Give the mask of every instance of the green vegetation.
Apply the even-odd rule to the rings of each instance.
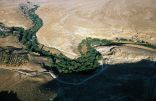
[[[93,38],[87,38],[86,40],[88,45],[89,43],[92,47],[97,46],[107,46],[115,44],[118,44],[113,42],[113,41],[105,39],[101,39]]]
[[[26,54],[19,54],[13,53],[13,50],[9,49],[5,49],[3,48],[0,52],[0,64],[3,65],[13,65],[18,66],[23,64],[27,62],[28,60],[28,58]]]
[[[156,49],[156,45],[152,44],[149,43],[144,41],[145,40],[134,40],[122,38],[118,39],[117,38],[116,42],[113,43],[122,44],[133,44],[143,46],[149,48]]]
[[[4,33],[6,32],[4,32],[0,30],[0,35],[1,37],[6,34]]]
[[[5,26],[0,24],[0,37],[5,37],[9,36],[11,32],[10,33],[10,29],[5,27]]]
[[[82,55],[79,58],[75,59],[72,60],[66,57],[60,55],[57,59],[59,59],[59,62],[55,62],[54,64],[54,68],[55,67],[57,68],[59,72],[64,73],[80,72],[83,72],[95,70],[98,66],[99,67],[98,59],[99,61],[101,58],[101,54],[93,48],[90,47],[87,53]]]
[[[25,45],[27,50],[39,53],[40,55],[45,56],[49,58],[51,58],[51,68],[57,68],[57,70],[61,73],[66,73],[79,72],[88,71],[96,69],[99,65],[98,60],[101,59],[101,54],[94,49],[90,44],[88,40],[87,39],[88,45],[88,50],[87,54],[82,54],[81,57],[77,58],[78,59],[73,59],[73,60],[68,58],[62,54],[57,55],[49,53],[48,51],[42,50],[42,48],[39,48],[39,44],[38,42],[35,34],[40,28],[43,24],[42,20],[35,14],[35,10],[38,8],[36,7],[30,10],[26,10],[29,9],[25,6],[21,7],[24,9],[24,13],[28,15],[31,20],[33,21],[34,25],[34,26],[30,28],[31,29],[25,31],[20,29],[20,30],[18,29],[22,35],[20,35],[20,41]],[[83,41],[82,42],[83,44]]]
[[[151,44],[147,42],[140,40],[142,41],[137,41],[135,44],[139,45],[150,48],[155,49],[156,49],[156,45]]]
[[[33,7],[35,8],[30,9],[26,6],[21,6],[21,9],[25,15],[29,17],[33,22],[34,26],[33,25],[30,29],[26,30],[23,28],[18,27],[4,28],[8,30],[9,30],[10,34],[8,35],[14,35],[18,37],[19,41],[20,42],[26,47],[24,47],[27,51],[31,52],[35,52],[40,54],[40,55],[51,59],[51,65],[49,68],[53,69],[57,69],[58,72],[61,73],[83,72],[91,71],[97,69],[99,66],[100,65],[98,61],[102,59],[102,55],[97,51],[94,48],[94,47],[99,46],[107,46],[111,45],[124,44],[124,42],[128,40],[124,39],[120,40],[117,41],[113,41],[104,39],[91,38],[87,38],[85,39],[79,44],[78,49],[82,56],[76,59],[71,59],[67,57],[62,54],[57,55],[55,54],[51,54],[49,51],[43,50],[41,46],[43,46],[38,41],[36,36],[36,32],[42,27],[43,23],[42,21],[36,13],[35,15],[35,10],[39,7],[37,6]],[[21,57],[20,58],[16,58],[15,60],[12,60],[7,56],[11,55],[5,52],[0,55],[4,54],[5,59],[2,57],[0,60],[1,60],[5,63],[9,63],[10,65],[10,60],[15,64],[17,59],[21,64],[22,59],[25,59]],[[156,46],[155,46],[148,44],[143,44],[146,42],[142,41],[135,42],[135,44],[137,44],[155,48]],[[87,48],[87,52],[85,52],[85,55],[82,49],[82,48],[85,44]],[[7,36],[6,33],[7,32],[2,31],[1,33],[0,31],[0,36]],[[14,56],[10,56],[12,57],[16,57],[16,55]],[[129,41],[132,42],[134,41]],[[4,59],[4,61],[2,60]]]
[[[103,39],[102,40],[94,38],[87,38],[85,39],[79,44],[78,49],[82,56],[76,59],[70,59],[62,54],[56,55],[57,54],[52,54],[49,52],[44,50],[40,47],[39,47],[40,45],[37,40],[36,34],[35,33],[42,27],[43,23],[41,19],[35,14],[35,10],[39,7],[38,6],[34,7],[35,8],[30,9],[26,6],[22,5],[24,6],[21,6],[21,9],[25,15],[29,17],[33,22],[34,26],[27,30],[25,30],[22,28],[16,27],[12,27],[11,29],[12,33],[17,36],[20,42],[24,45],[25,45],[25,49],[31,52],[35,52],[41,54],[39,55],[44,56],[48,58],[51,58],[51,67],[49,68],[55,68],[61,73],[65,73],[80,72],[84,72],[94,70],[99,67],[100,64],[98,62],[102,57],[100,53],[94,49],[95,46],[110,45],[117,44],[109,40]],[[83,55],[82,48],[83,45],[86,45],[87,49],[87,52],[84,54]]]

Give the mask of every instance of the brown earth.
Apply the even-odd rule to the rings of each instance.
[[[42,87],[45,83],[50,81],[52,80],[50,76],[44,74],[39,76],[31,77],[20,74],[16,72],[5,70],[4,69],[0,69],[0,91],[13,91],[17,93],[18,98],[22,101],[48,101],[48,99],[52,99],[53,98],[57,95],[55,91],[51,91],[47,88],[48,89],[43,89],[43,87]]]
[[[156,51],[149,48],[141,47],[138,46],[138,47],[131,45],[125,45],[121,46],[111,46],[113,47],[105,46],[101,46],[96,48],[101,54],[102,52],[103,57],[106,61],[107,64],[114,64],[129,63],[141,61],[141,60],[146,59],[152,61],[156,61]]]
[[[73,58],[79,56],[79,52],[77,51],[77,47],[81,40],[87,37],[105,38],[109,39],[113,39],[117,37],[131,38],[136,39],[147,41],[151,43],[155,43],[156,38],[155,34],[156,30],[156,5],[155,7],[156,1],[154,0],[75,0],[41,0],[35,1],[37,0],[31,0],[34,4],[38,4],[40,6],[37,13],[43,21],[44,23],[43,27],[38,31],[37,35],[39,42],[49,47],[53,47],[58,49],[63,52],[67,56]],[[17,9],[19,4],[27,1],[27,0],[22,1],[18,0],[14,1],[15,0],[0,0],[0,9],[2,16],[0,17],[0,21],[4,23],[9,25],[9,21],[14,22],[10,26],[14,25],[30,27],[31,25],[29,20],[20,13]]]
[[[81,50],[83,54],[86,54],[88,51],[87,45],[85,44],[83,45]]]
[[[27,18],[23,15],[19,9],[19,4],[25,1],[25,0],[20,1],[22,0],[0,0],[0,22],[4,23],[6,26],[11,27],[13,26],[26,28],[26,29],[30,27],[31,25],[32,27],[32,21]]]
[[[14,36],[7,36],[9,37],[1,38],[0,39],[0,45],[1,47],[12,46],[18,48],[22,48],[24,46],[20,43],[19,43],[18,39]]]
[[[116,37],[133,38],[137,38],[142,39],[146,41],[153,42],[155,43],[156,20],[155,19],[156,13],[155,0],[119,0],[75,0],[70,0],[66,1],[62,0],[47,0],[47,1],[40,3],[40,7],[36,13],[40,16],[44,23],[44,25],[39,31],[37,34],[40,43],[41,43],[47,46],[54,47],[63,51],[65,51],[72,54],[66,54],[70,57],[74,57],[79,53],[76,51],[78,45],[84,37],[88,37],[107,38],[112,39]]]
[[[114,39],[114,38],[119,37],[138,39],[142,40],[147,41],[154,44],[156,43],[156,38],[155,34],[156,30],[156,1],[154,0],[37,0],[39,1],[33,0],[31,1],[40,5],[37,13],[43,21],[44,24],[42,28],[38,31],[37,36],[40,43],[45,45],[48,47],[53,47],[60,50],[67,56],[73,58],[77,57],[79,55],[77,47],[81,40],[87,37]],[[44,57],[34,56],[30,55],[29,57],[31,62],[28,63],[23,66],[19,67],[11,67],[0,66],[0,91],[7,90],[12,90],[17,92],[18,97],[24,101],[45,101],[56,96],[56,92],[54,90],[53,92],[47,89],[41,89],[40,86],[52,80],[48,75],[44,75],[32,77],[25,76],[16,72],[1,69],[3,68],[12,70],[13,69],[25,71],[31,71],[40,72],[44,71],[39,63],[40,62],[49,62]],[[97,50],[101,52],[109,65],[110,64],[133,62],[139,61],[143,59],[156,60],[156,52],[150,49],[146,49],[142,47],[126,46],[114,46],[112,47],[98,47]],[[19,0],[0,0],[0,21],[8,26],[21,26],[25,28],[29,28],[33,23],[21,13],[18,8],[18,4],[22,2]],[[17,43],[15,38],[12,37],[4,38],[5,39],[0,38],[0,46],[8,46],[22,47]],[[57,54],[60,52],[56,50],[49,50]],[[97,87],[101,87],[97,90],[101,89],[102,85],[107,82],[102,83]],[[78,95],[83,93],[76,92],[71,94],[79,93]],[[97,97],[103,93],[99,92]],[[68,88],[64,88],[65,91],[66,89],[71,92]],[[69,94],[67,94],[71,97],[75,97]],[[86,51],[86,47],[84,47],[84,51]],[[80,92],[84,92],[84,88]],[[83,87],[87,90],[89,88]],[[80,90],[79,87],[76,91]],[[102,80],[108,80],[102,78]],[[92,85],[89,87],[92,88]],[[24,0],[22,3],[26,1]],[[109,73],[112,75],[113,73]],[[97,81],[101,81],[96,79]],[[88,84],[92,84],[91,82]]]
[[[44,48],[51,52],[56,54],[60,54],[60,51],[64,53],[67,57],[74,58],[80,55],[79,54],[77,47],[81,40],[87,37],[105,38],[109,39],[113,39],[117,37],[123,37],[129,39],[137,39],[146,41],[155,44],[156,36],[155,37],[156,27],[156,8],[155,4],[156,4],[155,0],[115,0],[97,0],[99,1],[91,0],[70,0],[66,1],[62,0],[42,0],[38,1],[32,0],[33,4],[37,4],[40,6],[37,13],[43,21],[44,23],[43,27],[37,32],[37,36],[40,43],[48,46]],[[7,0],[0,0],[2,18],[12,17],[16,19],[11,19],[16,22],[20,21],[24,21],[25,23],[22,22],[22,25],[30,21],[20,13],[20,10],[17,14],[17,9],[20,3],[26,2],[26,0],[21,2],[20,0],[15,1]],[[155,54],[151,50],[147,50],[139,48],[135,47],[127,46],[123,46],[118,49],[123,51],[116,51],[121,54],[117,56],[123,59],[125,58],[125,56],[122,57],[122,53],[124,50],[127,58],[129,55],[132,59],[133,60],[125,60],[128,61],[133,61],[135,57],[132,57],[130,55],[131,54],[135,56],[136,53],[143,58],[138,59],[149,58],[156,58],[152,56]],[[19,46],[11,40],[7,38],[1,41],[0,42],[10,42],[1,45],[7,45],[11,44],[14,46]],[[10,13],[10,9],[14,10],[16,13]],[[128,53],[128,50],[136,51],[136,52]],[[54,47],[50,51],[47,47]],[[7,23],[2,21],[4,20],[0,20],[1,21],[6,24]],[[54,48],[59,49],[54,51]],[[19,16],[22,19],[18,19]],[[147,54],[145,56],[141,54]],[[8,14],[13,14],[9,16]],[[8,19],[5,21],[9,21]]]

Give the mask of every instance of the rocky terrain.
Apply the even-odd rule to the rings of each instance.
[[[155,51],[156,38],[155,34],[156,30],[156,13],[155,0],[37,0],[31,0],[31,2],[27,2],[27,0],[0,0],[0,25],[5,24],[6,28],[10,28],[11,32],[5,33],[6,35],[1,34],[0,41],[0,47],[2,47],[0,54],[0,91],[11,90],[15,91],[20,99],[23,101],[27,100],[30,101],[46,101],[50,99],[56,98],[57,101],[94,101],[98,99],[101,101],[106,100],[115,101],[116,97],[120,101],[132,101],[140,98],[146,101],[152,100],[155,95],[155,77],[154,72],[155,74],[156,49]],[[73,67],[78,66],[83,67],[93,65],[89,60],[96,59],[99,57],[91,57],[97,54],[97,51],[101,53],[104,61],[110,68],[102,73],[104,74],[90,80],[79,86],[75,87],[56,81],[54,77],[52,78],[48,75],[44,74],[32,76],[32,75],[46,71],[43,67],[50,63],[49,61],[55,61],[54,65],[51,66],[57,67],[64,72],[68,72],[68,68],[72,71]],[[40,7],[36,10],[37,16],[31,11],[24,15],[24,8],[22,13],[18,6],[25,4],[29,5],[36,4]],[[86,77],[91,74],[71,74],[67,76],[67,80],[76,81],[82,77]],[[19,54],[23,54],[27,56],[27,62],[21,62],[23,58],[20,58]],[[13,47],[10,51],[6,51],[4,56],[2,49],[8,47],[6,48]],[[91,37],[87,44],[83,44],[83,42],[87,37]],[[121,43],[115,40],[121,38],[127,39]],[[94,40],[98,40],[97,43],[102,43],[102,45],[91,45],[94,44]],[[82,49],[79,50],[79,45],[82,40]],[[96,88],[91,86],[96,82],[98,82],[94,85],[100,85]],[[36,34],[37,38],[33,44],[33,40],[36,36],[31,34]],[[85,90],[86,94],[81,98],[78,97],[82,95]],[[100,41],[97,39],[109,39],[112,41],[104,40]],[[60,54],[57,58],[53,58],[53,56]],[[96,91],[98,91],[94,98],[92,97]],[[133,91],[130,90],[126,88],[132,87]],[[134,89],[137,89],[138,94],[136,94]],[[71,90],[76,92],[71,95]],[[2,25],[0,32],[4,30]],[[78,92],[79,88],[85,88]],[[115,93],[111,92],[115,88]],[[111,91],[106,94],[106,90]],[[97,63],[93,63],[94,64],[96,68]],[[149,95],[145,93],[150,91]],[[6,36],[10,33],[13,35]],[[103,68],[106,66],[101,64]],[[99,90],[103,88],[103,92]],[[104,94],[105,96],[98,96]],[[20,35],[17,35],[19,31]],[[15,51],[11,50],[15,48]],[[92,50],[87,53],[88,50]],[[89,61],[88,63],[83,61]],[[96,52],[93,48],[97,50]],[[61,53],[65,55],[64,57]],[[14,65],[14,63],[19,65]]]
[[[128,63],[137,62],[142,60],[145,59],[153,61],[156,61],[156,52],[155,50],[151,50],[148,48],[143,49],[132,45],[124,45],[122,46],[113,46],[109,47],[107,46],[97,47],[97,50],[101,52],[100,53],[104,54],[103,55],[103,57],[106,61],[106,63],[111,64],[115,64]]]

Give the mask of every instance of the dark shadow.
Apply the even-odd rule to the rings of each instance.
[[[57,91],[58,85],[58,83],[56,79],[52,79],[54,80],[48,82],[41,86],[41,88],[44,88],[49,89],[53,91]]]
[[[61,99],[57,96],[51,101],[62,101],[62,99]]]
[[[12,91],[1,91],[0,94],[0,101],[20,101],[19,98],[18,98],[16,93]]]
[[[65,101],[113,101],[155,101],[155,99],[153,100],[156,86],[156,62],[151,61],[147,60],[142,60],[142,61],[134,63],[117,64],[107,66],[110,67],[103,72],[103,73],[81,85],[76,86],[68,85],[60,83],[56,80],[53,80],[43,85],[43,87],[47,88],[47,87],[52,89],[50,90],[54,90],[56,91],[58,96],[56,97],[54,101]],[[75,81],[79,78],[85,78],[85,75],[81,76],[79,76],[83,74],[71,74],[73,75],[72,77],[70,73],[68,77],[67,75],[65,80],[71,79],[73,79],[68,81]]]
[[[156,101],[156,96],[155,96],[152,101]]]

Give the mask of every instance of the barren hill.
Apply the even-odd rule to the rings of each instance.
[[[87,37],[91,37],[104,38],[113,39],[117,37],[131,38],[136,39],[147,41],[152,43],[156,43],[156,38],[155,34],[156,30],[156,1],[154,0],[36,0],[29,0],[32,2],[40,6],[37,13],[42,20],[44,24],[42,28],[38,31],[37,35],[39,42],[47,46],[54,47],[62,51],[66,55],[73,58],[78,56],[77,47],[81,40]],[[0,0],[0,11],[2,16],[0,16],[0,22],[2,22],[9,26],[23,26],[27,28],[31,26],[31,21],[22,15],[18,9],[18,5],[21,3],[27,2],[27,0]]]
[[[48,46],[55,47],[61,50],[69,52],[73,55],[76,53],[76,47],[81,40],[86,37],[91,36],[89,37],[108,38],[122,37],[129,38],[139,38],[150,42],[154,42],[156,37],[155,35],[156,27],[156,18],[155,20],[156,12],[156,1],[154,0],[50,0],[46,2],[40,4],[40,7],[41,6],[38,11],[39,16],[43,19],[44,25],[38,33],[38,38],[40,42]],[[71,54],[66,54],[69,55]]]
[[[102,101],[103,99],[112,100],[113,96],[116,99],[132,99],[144,98],[150,96],[155,96],[153,88],[156,83],[155,76],[155,69],[156,53],[156,1],[154,0],[30,0],[31,2],[27,2],[27,0],[0,0],[0,25],[2,25],[1,30],[0,46],[4,48],[5,46],[5,51],[1,51],[1,60],[4,65],[0,65],[0,90],[11,90],[16,91],[19,97],[24,100],[27,99],[34,101],[39,101],[52,100],[55,96],[62,97],[68,100],[78,99],[81,101],[90,101],[94,95],[94,99],[98,99]],[[85,80],[89,80],[84,84],[76,86],[65,85],[64,81],[57,79],[55,75],[53,80],[47,75],[38,75],[46,72],[44,68],[48,68],[48,71],[55,69],[47,67],[55,67],[63,73],[79,72],[79,68],[83,70],[92,70],[92,67],[99,67],[98,58],[102,56],[97,51],[101,53],[103,57],[100,62],[105,63],[102,66],[102,74],[91,80],[90,77]],[[40,16],[39,17],[31,10],[27,9],[30,14],[29,19],[20,12],[19,8],[19,4],[24,3],[32,3],[40,6],[36,13]],[[83,45],[80,46],[79,51],[82,53],[80,58],[72,60],[63,56],[60,52],[71,58],[76,58],[79,54],[77,47],[81,40]],[[27,28],[32,27],[32,22],[33,20],[34,27],[29,30],[25,30],[18,28],[7,28],[7,26],[17,26]],[[72,75],[76,74],[71,74],[69,79],[75,81],[79,79],[79,77],[72,79]],[[88,38],[82,42],[83,39],[87,37],[100,38],[104,40]],[[20,62],[19,66],[13,66],[11,65]],[[4,31],[5,27],[1,22],[5,24],[8,31]],[[139,95],[135,98],[134,95],[138,95],[135,91],[139,91]],[[12,47],[18,47],[22,49],[16,50]],[[85,92],[84,98],[79,96]],[[23,58],[19,56],[20,53],[24,54]],[[36,40],[36,30],[37,32],[37,36],[39,43]],[[95,88],[92,86],[95,81],[96,85]],[[43,21],[43,27],[41,22],[40,17]],[[105,40],[106,39],[117,39],[115,40]],[[107,65],[114,68],[107,68]],[[71,90],[76,92],[71,94]],[[99,91],[96,95],[94,92]],[[6,36],[8,35],[16,35],[14,36]],[[33,17],[32,21],[29,20]],[[134,39],[132,40],[126,40],[128,39]],[[54,54],[60,54],[58,55],[52,55]],[[141,87],[141,90],[137,89]],[[11,48],[14,49],[12,52]],[[88,74],[87,76],[92,74]],[[55,48],[48,48],[53,47]]]
[[[16,26],[20,27],[29,28],[32,24],[31,20],[30,20],[23,15],[19,9],[19,4],[26,1],[22,0],[0,0],[0,22],[5,24],[5,25],[10,27],[12,26]]]

